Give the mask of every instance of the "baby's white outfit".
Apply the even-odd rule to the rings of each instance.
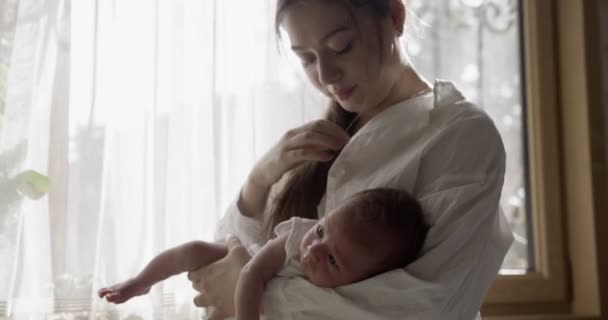
[[[352,304],[355,300],[359,305],[368,302],[373,306],[375,302],[370,301],[368,297],[386,296],[386,304],[390,305],[400,301],[412,317],[429,318],[430,306],[425,304],[416,306],[416,303],[412,304],[403,301],[403,296],[396,296],[386,287],[391,285],[385,280],[391,279],[400,286],[415,288],[411,293],[419,293],[420,287],[431,286],[406,274],[402,269],[387,272],[386,279],[376,277],[333,289],[314,287],[315,290],[322,289],[331,294],[331,298],[323,297],[309,301],[302,305],[308,305],[312,304],[329,308],[346,304]],[[287,301],[290,290],[295,290],[300,294],[305,290],[311,290],[310,282],[300,268],[299,258],[300,254],[300,244],[304,236],[319,220],[294,217],[277,225],[274,230],[277,236],[288,234],[285,246],[286,256],[283,267],[268,284],[273,286],[291,282],[295,279],[300,280],[302,285],[285,291],[270,290],[265,293],[275,295],[272,299],[274,305],[278,300],[282,303]],[[267,305],[263,308],[267,310],[264,319],[289,320],[293,319],[294,309],[283,311]],[[359,314],[351,314],[345,313],[341,319],[359,319]],[[407,295],[407,289],[402,294]]]
[[[283,267],[276,276],[287,277],[306,277],[300,270],[299,266],[300,244],[305,234],[316,224],[318,220],[308,219],[298,217],[294,217],[277,225],[274,230],[275,234],[279,236],[287,233],[288,235],[285,245],[286,258]]]

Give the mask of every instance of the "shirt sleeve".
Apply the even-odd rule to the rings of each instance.
[[[250,253],[257,251],[266,241],[263,228],[262,219],[256,219],[243,215],[237,204],[240,193],[236,198],[231,202],[224,215],[218,222],[214,236],[215,241],[219,242],[223,242],[227,235],[231,234],[237,237]],[[289,178],[287,173],[270,189],[266,207],[270,209],[278,194]],[[268,213],[266,211],[264,215]]]
[[[500,138],[491,120],[485,117],[478,117],[473,119],[468,119],[446,129],[428,148],[421,163],[418,174],[415,193],[424,208],[426,218],[431,227],[420,258],[403,270],[395,270],[358,283],[333,290],[315,287],[304,279],[274,279],[269,283],[264,299],[264,308],[271,319],[406,319],[475,319],[483,298],[499,269],[505,254],[512,240],[511,232],[498,206],[504,177],[504,149]]]
[[[256,248],[259,248],[265,242],[265,238],[263,236],[263,227],[261,221],[243,215],[237,205],[237,200],[235,199],[229,206],[223,217],[217,222],[216,231],[214,237],[216,242],[223,242],[229,233],[236,236],[250,253],[257,251]]]
[[[417,277],[440,285],[440,299],[434,303],[434,307],[442,310],[441,319],[474,319],[489,288],[499,270],[505,255],[513,240],[512,232],[500,208],[499,204],[504,181],[505,165],[505,153],[501,138],[492,121],[484,113],[480,112],[455,122],[445,129],[435,143],[430,145],[419,169],[415,193],[422,205],[427,221],[431,226],[420,258],[407,268],[408,272]]]

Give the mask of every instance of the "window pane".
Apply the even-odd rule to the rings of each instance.
[[[503,273],[521,273],[533,268],[529,228],[527,192],[527,162],[525,150],[525,138],[522,61],[520,44],[519,3],[514,0],[410,0],[406,3],[419,19],[409,19],[409,36],[403,40],[414,64],[427,79],[448,79],[456,82],[467,98],[485,110],[495,122],[504,142],[507,155],[507,168],[501,203],[515,234],[515,240],[503,264]]]

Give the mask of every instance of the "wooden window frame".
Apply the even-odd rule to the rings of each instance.
[[[600,56],[599,17],[597,11],[602,0],[521,0],[523,48],[525,70],[527,140],[529,171],[529,194],[531,198],[533,241],[535,245],[535,271],[524,275],[500,275],[493,285],[482,308],[483,319],[608,319],[608,197],[606,159],[606,141],[602,130],[608,123],[602,123],[602,84],[601,63],[608,63],[608,57]]]

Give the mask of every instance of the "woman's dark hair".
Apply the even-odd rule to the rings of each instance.
[[[274,234],[274,227],[281,222],[295,216],[312,219],[318,219],[317,207],[322,197],[325,192],[328,172],[334,160],[326,162],[307,161],[301,164],[287,173],[289,176],[285,184],[279,192],[275,200],[271,205],[268,217],[265,222],[265,227],[266,237],[271,238]],[[356,114],[349,112],[344,109],[336,102],[332,101],[324,118],[336,124],[345,130],[355,118]]]
[[[366,8],[375,16],[381,18],[387,17],[390,12],[390,0],[312,0],[313,1],[322,1],[327,3],[331,2],[344,4],[352,18],[355,8]],[[305,2],[310,0],[277,0],[275,15],[275,32],[280,40],[280,27],[283,16],[287,8],[293,4]]]
[[[270,204],[269,213],[265,223],[265,231],[268,238],[272,238],[274,226],[294,216],[317,219],[317,207],[326,189],[327,175],[334,160],[327,162],[317,162],[311,161],[303,163],[287,173],[289,176],[287,181],[278,194],[274,203]],[[279,28],[284,14],[287,8],[296,3],[308,1],[331,1],[344,4],[350,15],[354,18],[354,10],[359,9],[366,9],[377,19],[379,27],[382,18],[388,17],[390,10],[390,0],[277,0],[275,19],[276,36],[280,38]],[[346,111],[337,102],[332,100],[324,118],[345,129],[351,125],[357,114]],[[381,43],[381,30],[378,26],[378,35]],[[352,127],[357,127],[356,122]]]

